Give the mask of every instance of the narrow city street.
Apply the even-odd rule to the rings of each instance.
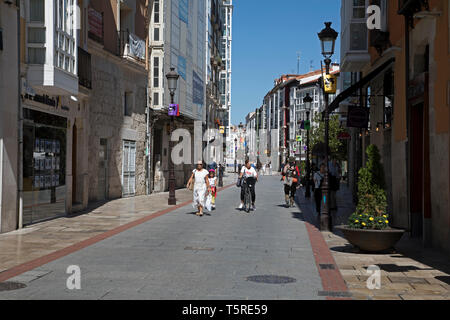
[[[279,176],[264,176],[256,186],[257,200],[257,210],[248,214],[237,209],[240,189],[232,186],[219,193],[216,210],[202,217],[197,217],[191,205],[182,207],[101,241],[17,276],[7,281],[23,283],[27,286],[19,290],[0,292],[0,299],[209,299],[322,299],[326,298],[305,222],[301,220],[298,207],[288,209],[284,207],[282,189]],[[79,266],[81,273],[81,290],[67,290],[66,282],[69,276],[66,272],[70,265]]]

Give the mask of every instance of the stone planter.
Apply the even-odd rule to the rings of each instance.
[[[338,226],[334,228],[342,231],[346,240],[354,246],[364,251],[373,252],[379,252],[394,248],[395,244],[400,240],[405,231],[406,230],[398,229],[374,230],[353,229],[346,226]]]

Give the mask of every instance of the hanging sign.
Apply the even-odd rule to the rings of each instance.
[[[299,134],[297,137],[296,135],[296,140],[297,142],[301,142],[302,140],[302,138]]]
[[[354,106],[349,106],[348,108],[347,123],[347,127],[362,128],[367,128],[368,124],[369,113],[368,112],[369,109],[364,107]]]
[[[168,110],[168,115],[171,116],[177,116],[181,115],[179,113],[179,105],[177,104],[170,104]]]
[[[220,134],[224,134],[225,130],[225,127],[224,126],[220,126],[219,128],[219,132]]]
[[[338,139],[341,140],[351,140],[351,135],[347,132],[342,132],[338,134]]]
[[[310,130],[310,121],[308,120],[306,122],[305,120],[304,126],[305,131],[306,130]]]
[[[331,74],[327,74],[329,75],[325,75],[324,80],[324,89],[325,93],[331,94],[335,94],[337,89],[337,77]]]

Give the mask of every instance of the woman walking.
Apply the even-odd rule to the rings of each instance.
[[[314,195],[316,207],[317,214],[320,215],[321,210],[322,192],[322,184],[324,179],[325,171],[325,165],[323,162],[320,166],[320,171],[315,172],[313,177],[314,183]]]
[[[211,192],[211,189],[208,178],[208,171],[204,169],[202,161],[198,161],[196,169],[194,169],[192,174],[188,182],[187,186],[190,190],[193,183],[193,207],[199,211],[195,214],[198,216],[203,216],[203,208],[204,210],[207,195]]]
[[[295,197],[300,176],[300,172],[295,162],[295,158],[291,157],[288,162],[284,167],[282,173],[283,178],[284,182],[284,191],[285,195],[286,207],[294,207],[295,201]]]

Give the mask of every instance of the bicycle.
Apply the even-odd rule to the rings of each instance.
[[[248,213],[250,212],[252,203],[252,199],[250,189],[252,186],[252,184],[248,182],[248,180],[247,178],[243,178],[244,197],[244,210]]]

